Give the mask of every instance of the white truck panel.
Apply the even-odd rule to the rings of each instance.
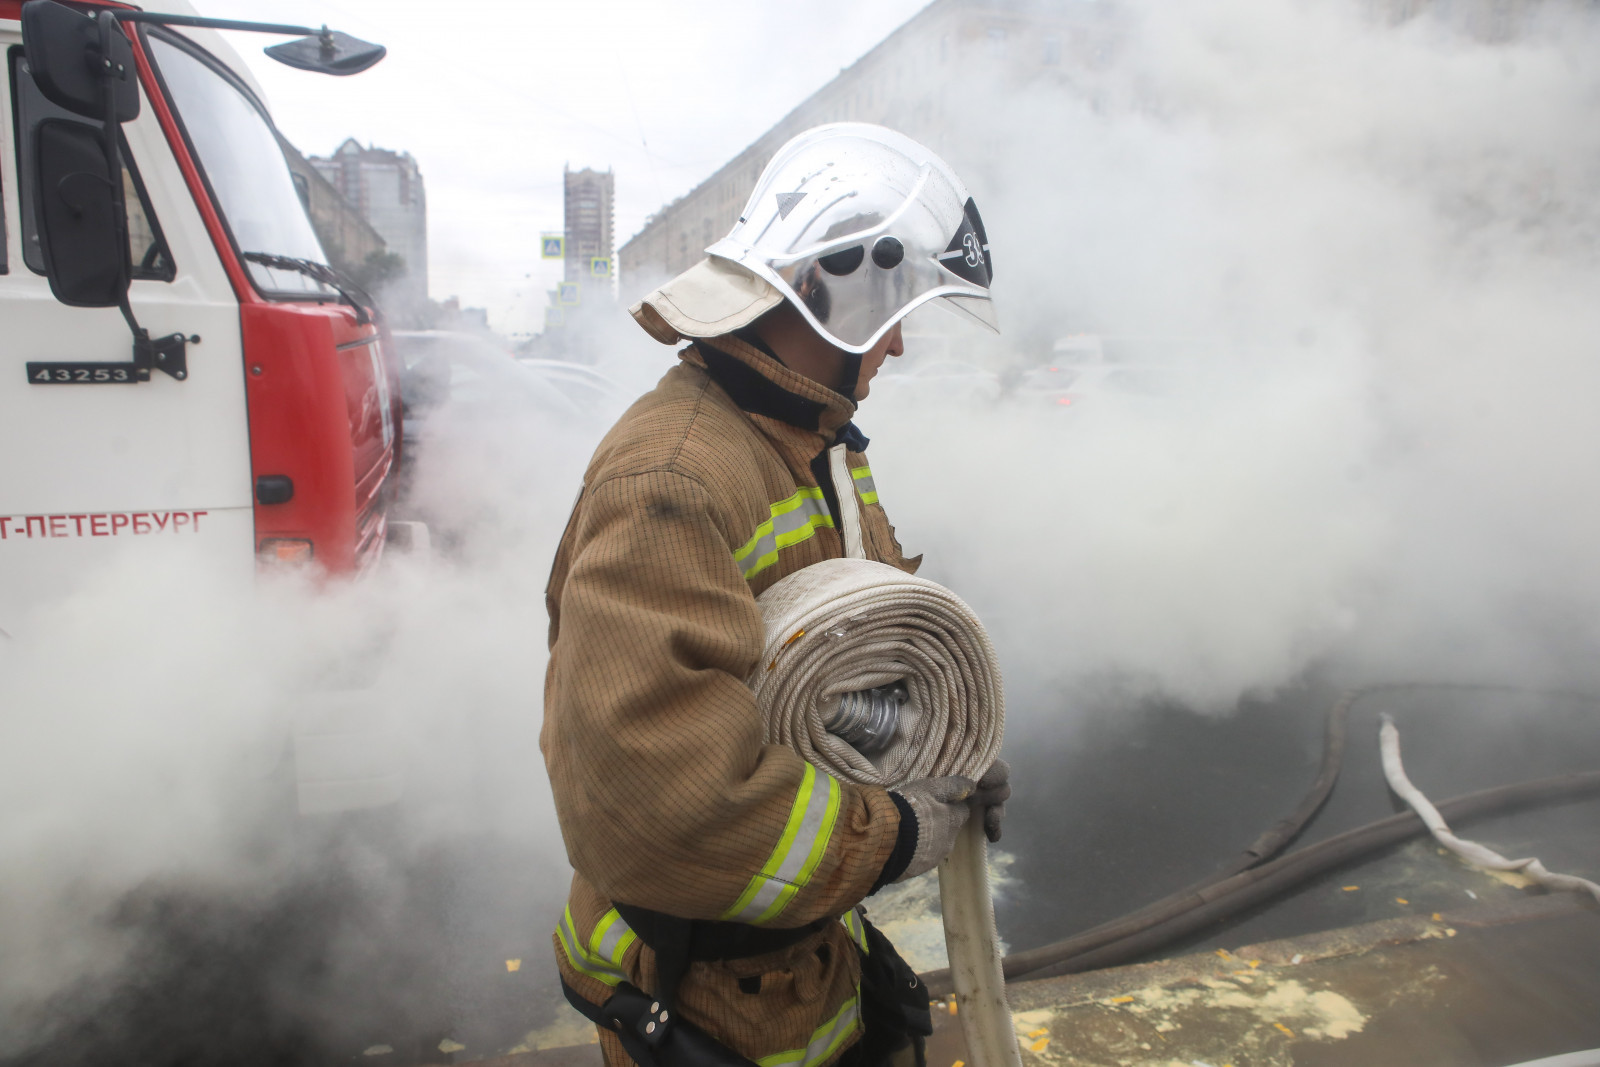
[[[117,309],[70,308],[53,299],[47,280],[27,267],[23,253],[8,62],[0,91],[0,181],[3,187],[8,273],[0,276],[0,453],[0,601],[0,626],[12,632],[30,605],[63,594],[97,559],[148,537],[175,536],[170,525],[155,530],[155,516],[184,517],[196,561],[213,572],[220,561],[246,579],[254,573],[251,473],[238,302],[148,99],[138,119],[123,126],[129,149],[177,271],[173,281],[135,280],[129,294],[136,316],[153,337],[176,332],[202,337],[188,352],[189,376],[181,382],[161,372],[138,384],[42,385],[27,381],[27,361],[128,361],[132,351],[132,335]],[[17,22],[0,23],[0,56],[21,42]],[[197,531],[187,523],[203,512]]]

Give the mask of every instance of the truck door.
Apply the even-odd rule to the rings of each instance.
[[[207,581],[236,581],[247,590],[255,569],[250,458],[238,300],[147,98],[137,119],[122,125],[131,252],[135,270],[129,298],[139,321],[154,336],[180,332],[201,339],[190,346],[184,380],[158,373],[134,382],[113,371],[73,369],[72,364],[129,362],[132,341],[118,310],[67,307],[54,298],[45,277],[33,221],[32,134],[43,119],[81,121],[42,98],[28,71],[16,21],[0,21],[0,53],[6,61],[0,103],[0,199],[3,203],[4,250],[0,254],[0,528],[0,632],[19,635],[33,606],[60,599],[108,565],[132,565],[176,553],[205,571]],[[53,365],[29,374],[27,363]]]

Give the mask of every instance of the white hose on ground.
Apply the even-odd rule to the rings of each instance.
[[[872,560],[850,558],[824,561],[785,577],[759,597],[767,642],[751,686],[765,718],[767,742],[790,745],[810,763],[846,781],[888,788],[923,777],[957,775],[978,779],[999,754],[1004,726],[1004,697],[994,649],[980,621],[960,598],[940,585]],[[939,867],[942,910],[959,1018],[974,1067],[1021,1067],[1020,1052],[1007,1003],[987,872],[985,841],[980,818],[971,818],[963,829],[951,854]],[[841,695],[898,682],[908,690],[895,743],[870,759],[824,728]],[[845,546],[855,555],[862,553],[856,499],[840,445],[829,458],[841,508]]]
[[[1426,796],[1411,783],[1404,770],[1401,758],[1398,731],[1390,715],[1383,715],[1380,731],[1380,747],[1383,769],[1390,788],[1413,808],[1439,843],[1480,868],[1518,872],[1551,889],[1589,892],[1600,902],[1600,884],[1579,877],[1549,872],[1537,858],[1508,859],[1481,844],[1459,838],[1452,833],[1440,814]]]

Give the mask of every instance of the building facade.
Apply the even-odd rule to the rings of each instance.
[[[427,216],[425,187],[418,165],[408,153],[363,146],[350,137],[328,158],[311,157],[312,166],[350,203],[383,238],[389,251],[403,259],[402,273],[388,288],[390,299],[421,304],[428,296]]]
[[[1366,12],[1381,24],[1396,26],[1420,17],[1428,17],[1456,32],[1486,43],[1502,43],[1518,39],[1550,5],[1544,0],[1365,0]]]
[[[581,283],[586,289],[610,288],[614,250],[613,218],[614,176],[609,169],[603,172],[587,168],[576,171],[564,167],[564,206],[565,212],[564,281]],[[594,263],[596,259],[607,261],[603,275],[598,272],[603,268]]]
[[[370,258],[388,250],[385,240],[352,203],[343,196],[304,155],[292,145],[279,138],[297,190],[310,217],[317,235],[332,265],[355,275]]]
[[[979,110],[966,106],[973,85],[1009,92],[1034,83],[1088,94],[1094,71],[1103,68],[1116,45],[1120,23],[1111,5],[1097,0],[936,0],[830,81],[699,186],[657,212],[618,252],[622,300],[631,303],[657,284],[696,263],[708,246],[732,229],[764,165],[782,144],[805,129],[828,122],[859,121],[889,126],[929,146],[965,176],[981,174],[993,147]]]

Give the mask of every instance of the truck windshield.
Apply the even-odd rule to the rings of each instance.
[[[147,39],[160,73],[240,253],[263,253],[324,263],[328,262],[297,192],[287,162],[270,121],[253,100],[228,77],[185,48],[153,33]],[[265,290],[294,293],[327,292],[319,283],[303,274],[246,262],[256,285]]]

